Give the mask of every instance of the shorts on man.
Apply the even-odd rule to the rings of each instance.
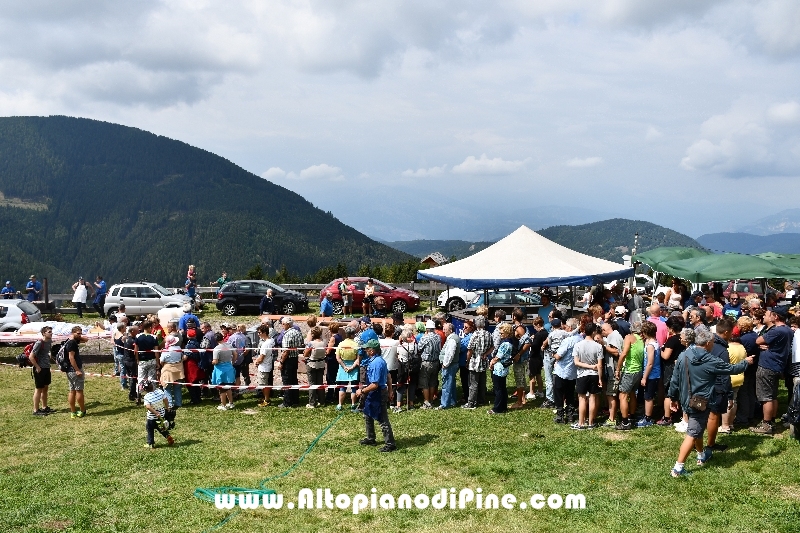
[[[599,384],[599,376],[595,374],[596,375],[587,375],[577,378],[576,385],[576,394],[579,396],[584,396],[587,394],[593,395],[602,393]]]
[[[84,391],[84,381],[85,377],[84,374],[79,375],[74,372],[68,372],[67,377],[70,391]]]
[[[649,401],[655,399],[658,393],[660,378],[654,379],[647,379],[646,384],[644,390],[644,399]]]
[[[777,400],[778,396],[778,389],[779,381],[782,375],[778,372],[759,366],[756,372],[756,397],[759,402],[767,402]]]
[[[691,413],[688,414],[688,422],[686,435],[694,439],[698,439],[702,438],[708,423],[708,418],[709,412],[707,409],[706,411]]]
[[[722,414],[727,412],[727,396],[723,393],[717,392],[713,400],[708,403],[707,411],[716,414]]]
[[[263,387],[267,386],[271,386],[273,383],[273,371],[268,372],[258,371],[258,385]]]
[[[643,373],[644,372],[640,371],[635,373],[622,373],[619,384],[619,392],[628,394],[634,392],[641,381]]]
[[[613,370],[606,368],[604,375],[604,391],[607,396],[613,396],[619,394],[619,378],[617,378]]]
[[[423,361],[420,372],[418,382],[418,387],[421,389],[426,389],[436,387],[438,374],[438,365],[434,362]]]
[[[51,384],[51,370],[48,368],[41,368],[40,372],[33,372],[33,377],[36,389],[41,389],[46,387]]]

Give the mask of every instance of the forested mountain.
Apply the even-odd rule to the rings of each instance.
[[[639,232],[639,242],[638,253],[662,246],[682,246],[703,248],[698,242],[685,235],[661,226],[647,222],[624,219],[611,219],[603,221],[579,225],[565,225],[553,226],[537,232],[543,236],[566,247],[585,254],[622,263],[622,255],[630,255],[635,233]],[[459,259],[469,256],[493,244],[492,242],[475,242],[452,240],[417,240],[389,242],[389,245],[422,258],[429,253],[438,251],[447,257],[454,255]]]
[[[223,268],[236,278],[258,263],[269,273],[283,266],[302,275],[339,262],[354,270],[363,264],[384,264],[411,259],[409,255],[374,241],[317,208],[293,192],[269,182],[210,152],[138,129],[88,119],[56,117],[0,117],[0,225],[4,237],[0,243],[0,277],[22,287],[30,274],[49,278],[52,293],[63,291],[81,274],[88,279],[100,274],[110,281],[145,278],[170,286],[183,283],[188,264],[196,264],[202,285],[215,278]]]
[[[679,246],[703,248],[698,242],[683,234],[649,222],[625,219],[611,219],[592,223],[573,226],[555,226],[544,229],[538,232],[545,237],[573,250],[589,255],[622,263],[622,255],[630,255],[634,242],[634,234],[639,233],[638,253],[664,246]]]

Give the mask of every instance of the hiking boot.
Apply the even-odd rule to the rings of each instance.
[[[49,414],[54,412],[56,411],[52,409],[48,406],[41,410],[47,414]]]
[[[621,422],[615,426],[615,430],[626,431],[634,429],[630,421],[628,422]]]
[[[753,433],[764,435],[773,435],[773,429],[772,425],[764,421],[763,421],[754,427],[751,427],[750,430]]]
[[[377,442],[373,439],[364,438],[359,441],[359,444],[367,446],[376,446]]]
[[[559,424],[563,424],[567,423],[563,412],[559,411],[553,419],[554,423]]]
[[[47,416],[47,413],[44,411],[40,409],[32,413],[34,417],[35,416]]]
[[[386,444],[377,450],[380,452],[392,452],[396,450],[397,449],[395,445]]]

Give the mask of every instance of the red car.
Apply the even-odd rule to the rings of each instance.
[[[392,312],[405,312],[417,309],[420,302],[420,296],[415,292],[388,284],[372,278],[375,288],[374,297],[382,296],[386,305]],[[337,278],[328,284],[320,293],[320,302],[322,301],[324,292],[328,293],[333,306],[334,314],[343,314],[343,301],[338,288],[343,278]],[[353,295],[353,311],[356,315],[361,312],[364,295],[364,288],[369,277],[349,277],[349,284],[354,286]]]
[[[764,291],[761,280],[738,280],[736,281],[722,282],[723,290],[723,294],[727,300],[732,292],[736,292],[742,300],[746,299],[749,295],[754,294],[758,295],[761,300],[764,300]],[[767,293],[778,293],[775,289],[767,284]]]

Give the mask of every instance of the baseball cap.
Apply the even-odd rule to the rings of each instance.
[[[368,316],[364,316],[359,319],[359,322],[366,323],[371,323],[370,317]]]
[[[788,307],[786,306],[777,306],[773,307],[769,307],[768,310],[771,311],[785,319],[788,315]]]
[[[557,318],[553,318],[550,322],[551,326],[554,327],[560,327],[561,325],[561,320]]]
[[[427,320],[425,324],[425,329],[435,329],[435,324],[433,320]]]
[[[37,277],[34,275],[32,275],[28,278],[30,279],[34,279]]]
[[[11,282],[7,280],[5,283],[6,285],[10,285]]]
[[[375,339],[370,339],[364,344],[364,348],[380,349],[380,344],[379,340]]]
[[[615,307],[615,314],[618,315],[623,315],[626,313],[627,309],[623,306],[620,305]]]
[[[286,324],[291,324],[293,323],[293,319],[292,318],[288,316],[285,316],[281,319],[281,323]]]

